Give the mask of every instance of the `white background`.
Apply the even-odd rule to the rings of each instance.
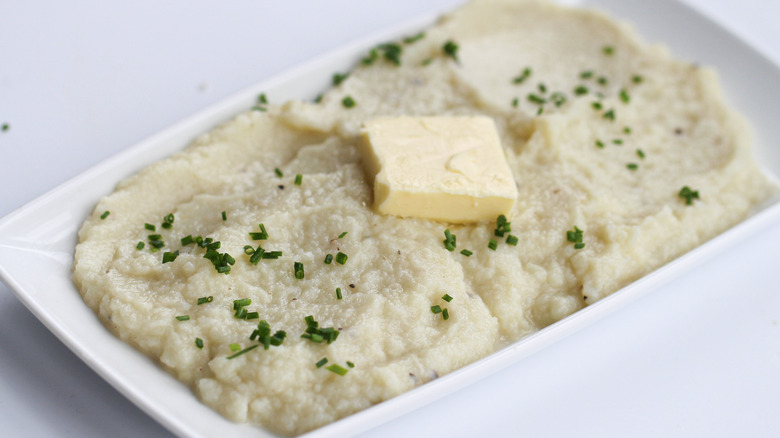
[[[99,162],[182,119],[268,77],[354,39],[424,13],[459,3],[455,0],[416,1],[412,0],[225,1],[218,7],[205,1],[141,2],[70,1],[6,1],[0,9],[0,123],[10,123],[10,131],[0,133],[0,217],[8,213]],[[369,431],[366,437],[448,436],[780,436],[780,224],[775,224],[688,274],[606,318],[507,369],[427,407]],[[106,437],[171,435],[98,377],[39,323],[4,284],[0,284],[0,436]],[[765,0],[686,0],[780,64],[780,2]]]

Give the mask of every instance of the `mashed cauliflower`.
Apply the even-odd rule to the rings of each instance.
[[[85,300],[112,332],[148,355],[190,387],[207,404],[234,421],[251,421],[273,432],[290,435],[311,430],[409,390],[485,356],[612,293],[739,222],[775,191],[751,158],[751,137],[743,121],[726,106],[713,71],[673,59],[663,47],[645,45],[628,27],[597,13],[526,1],[486,0],[473,2],[448,15],[421,37],[380,46],[316,103],[296,101],[245,113],[193,142],[188,148],[120,183],[114,193],[102,199],[80,230],[72,276]],[[494,119],[519,192],[514,211],[506,218],[512,230],[496,237],[496,221],[460,225],[376,214],[357,146],[362,122],[378,116],[485,115]],[[454,252],[444,248],[445,228],[458,238]]]

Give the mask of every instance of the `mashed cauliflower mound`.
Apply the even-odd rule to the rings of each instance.
[[[250,421],[279,434],[300,434],[379,403],[479,359],[610,294],[741,221],[775,190],[750,157],[751,138],[743,120],[726,107],[713,71],[673,59],[663,47],[644,45],[628,27],[596,13],[525,1],[477,0],[445,17],[420,40],[401,45],[400,66],[388,59],[384,48],[316,103],[296,101],[246,113],[202,136],[183,151],[120,183],[114,193],[101,200],[80,231],[72,275],[85,300],[113,333],[150,356],[195,391],[204,402],[234,421]],[[357,146],[361,123],[376,116],[487,115],[495,121],[519,193],[514,211],[507,218],[519,241],[515,247],[494,236],[495,222],[456,225],[420,219],[380,215],[372,210],[372,186],[365,176]],[[243,349],[259,343],[249,339],[260,319],[288,334],[282,345],[255,349],[232,359],[231,343]],[[205,247],[180,243],[188,235],[213,238],[236,262],[204,259]],[[338,329],[339,337],[331,343],[303,339],[309,314],[323,327]],[[283,256],[252,263],[244,248],[259,245]],[[250,298],[246,311],[259,313],[259,319],[235,318],[233,301]],[[457,239],[457,250],[449,252],[442,243],[447,227]],[[678,193],[686,186],[700,194],[689,206]],[[584,247],[578,250],[566,235],[580,228]],[[323,263],[327,254],[346,253],[347,263]],[[267,231],[267,240],[251,240],[261,222]],[[149,234],[159,234],[165,246],[155,252]],[[349,371],[343,376],[325,369],[334,363]],[[303,264],[304,278],[294,276],[294,262]],[[179,252],[174,261],[162,263],[164,252]],[[448,55],[442,48],[450,40],[459,48]],[[448,310],[448,319],[430,309],[437,305]],[[161,226],[169,212],[175,220],[168,229]],[[228,274],[217,272],[217,264],[231,266]],[[356,104],[349,108],[341,101],[349,95]],[[198,298],[209,296],[214,301],[198,305]],[[487,248],[490,238],[497,239],[497,249]],[[314,365],[327,357],[327,366]]]

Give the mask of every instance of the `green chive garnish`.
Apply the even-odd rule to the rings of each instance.
[[[145,223],[144,225],[145,229],[153,232],[156,231],[156,226],[152,224],[148,223]]]
[[[615,113],[614,109],[611,109],[604,113],[603,118],[613,121],[615,120]]]
[[[328,361],[328,359],[324,357],[315,364],[317,368],[320,368],[325,365]]]
[[[348,370],[336,364],[334,364],[327,367],[325,368],[328,370],[332,372],[341,376],[344,376],[348,371]]]
[[[583,95],[588,94],[589,91],[588,88],[582,85],[578,86],[574,89],[574,94],[579,96]]]
[[[600,103],[602,102],[595,101],[591,104],[594,110],[601,110],[603,107],[604,106]]]
[[[348,256],[345,254],[341,252],[338,252],[335,258],[335,261],[340,264],[343,265],[347,262]]]
[[[532,72],[530,68],[526,67],[520,75],[514,78],[512,82],[515,84],[519,84],[524,82],[530,76]]]
[[[442,312],[442,309],[439,305],[435,305],[430,307],[431,312],[435,314],[438,314]]]
[[[240,344],[236,343],[231,343],[229,346],[230,350],[233,351],[237,351],[241,350],[241,348]]]
[[[684,200],[686,205],[693,205],[693,201],[700,199],[699,192],[691,189],[687,186],[684,186],[677,195]]]
[[[425,32],[421,32],[417,34],[416,35],[403,38],[403,42],[406,44],[411,44],[420,40],[424,38],[425,36]]]
[[[346,231],[342,232],[338,237],[340,239],[346,236],[349,233]]]
[[[512,106],[516,108],[517,108],[519,104],[519,100],[518,98],[514,98],[512,102]]]
[[[188,315],[181,315],[179,316],[175,316],[176,320],[181,321],[186,321],[190,319],[190,316]]]
[[[8,131],[10,129],[10,125],[7,123],[3,123],[2,126],[1,130],[4,132]]]
[[[629,163],[626,165],[627,169],[632,170],[637,170],[638,168],[638,164],[634,163]]]
[[[346,361],[346,363],[349,368],[353,368],[355,367],[354,363],[350,361]]]
[[[625,89],[621,89],[619,93],[619,96],[622,102],[626,104],[628,104],[630,101],[630,97],[626,90]]]
[[[457,62],[459,61],[457,56],[458,48],[459,48],[457,44],[451,40],[447,40],[443,46],[442,49],[446,56],[453,58]]]
[[[205,297],[202,297],[197,299],[197,304],[199,305],[212,302],[213,300],[213,296],[209,296]]]
[[[443,241],[444,247],[449,251],[454,251],[456,247],[456,236],[452,235],[448,228],[444,232],[445,238]]]
[[[136,246],[137,251],[138,250],[142,250],[144,248],[145,244],[143,241],[139,241]]]
[[[332,78],[333,86],[337,86],[345,80],[349,75],[349,73],[339,74],[341,73],[335,73]]]
[[[196,337],[195,342],[196,347],[200,349],[202,349],[204,344],[202,339],[198,337]]]
[[[336,288],[336,296],[338,300],[341,300],[342,298],[342,292],[340,288]]]
[[[593,75],[594,74],[592,70],[588,70],[590,71],[584,71],[581,73],[580,74],[580,78],[583,79],[590,79]]]
[[[510,245],[515,246],[518,244],[519,240],[517,236],[511,234],[507,236],[506,243]]]
[[[255,344],[253,345],[248,347],[232,355],[227,357],[228,360],[233,359],[250,351],[258,347],[259,345],[260,344]]]
[[[453,298],[453,297],[448,294],[446,294],[442,296],[442,299],[447,302],[451,302]]]
[[[600,148],[604,148],[605,146],[605,144],[600,140],[596,140],[595,143],[596,146]]]
[[[449,313],[447,308],[444,308],[442,311],[442,316],[443,320],[448,320],[449,318]]]
[[[347,96],[342,99],[342,103],[345,108],[353,108],[356,104],[355,100],[350,96]]]
[[[632,82],[636,84],[638,84],[642,82],[643,81],[643,77],[640,75],[634,75],[632,78]]]
[[[607,85],[608,81],[606,77],[602,76],[597,79],[598,84],[602,85],[603,86]]]
[[[297,174],[295,178],[294,183],[296,185],[301,185],[302,181],[302,174]]]
[[[474,253],[467,249],[463,249],[460,253],[465,256],[468,257],[472,255]]]
[[[505,215],[502,214],[497,217],[496,224],[496,228],[494,231],[494,235],[498,237],[503,237],[505,233],[510,232],[511,230],[511,223],[507,221],[507,219]]]
[[[530,102],[541,105],[545,103],[546,103],[546,99],[543,98],[535,94],[531,93],[527,95],[527,98]]]
[[[302,263],[300,262],[294,262],[294,277],[297,279],[303,279],[304,277],[304,268]]]
[[[645,154],[642,149],[637,149],[636,152],[637,156],[642,159],[646,158],[645,157]]]
[[[333,258],[332,254],[328,254],[325,256],[324,263],[327,264],[331,264]]]
[[[188,235],[181,239],[181,241],[180,241],[182,246],[185,246],[196,243],[195,242],[195,240],[192,235]]]
[[[491,238],[490,240],[489,238],[488,248],[495,251],[497,248],[497,242],[496,240]]]
[[[585,244],[583,242],[583,231],[576,226],[574,226],[574,229],[566,232],[567,240],[568,242],[575,243],[574,248],[579,249],[584,248]]]
[[[279,177],[283,177],[283,173],[278,167],[274,169],[275,174]]]
[[[103,220],[110,215],[110,211],[107,210],[100,215],[100,219]]]
[[[179,250],[177,250],[173,252],[167,251],[163,254],[162,262],[163,264],[167,263],[172,262],[176,259],[179,254]]]
[[[227,219],[226,211],[222,211],[221,214],[222,220],[224,221],[228,220]]]
[[[266,93],[261,93],[258,97],[258,103],[263,104],[267,104],[268,102],[267,98],[265,94]]]
[[[616,49],[612,46],[604,46],[602,50],[605,55],[610,56],[614,54],[615,50]]]
[[[621,139],[613,139],[613,144],[620,145],[624,144],[623,143],[623,140]]]

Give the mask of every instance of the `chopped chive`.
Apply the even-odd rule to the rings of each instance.
[[[209,296],[205,297],[201,297],[197,299],[197,305],[200,305],[208,303],[213,302],[213,296]]]
[[[580,73],[580,78],[583,79],[590,79],[593,75],[594,74],[592,70],[587,70],[589,71],[584,71]]]
[[[694,200],[700,199],[698,190],[695,191],[688,187],[689,186],[685,186],[679,191],[678,196],[684,200],[686,205],[693,205]]]
[[[1,130],[4,132],[8,131],[10,129],[10,125],[7,123],[3,123],[2,126]]]
[[[139,241],[136,246],[137,251],[138,250],[142,250],[144,248],[145,244],[143,241]]]
[[[163,237],[159,234],[152,234],[148,235],[148,240],[151,241],[160,241],[162,238]]]
[[[303,319],[305,319],[307,326],[306,331],[300,337],[316,343],[321,343],[324,339],[329,344],[336,340],[340,332],[333,327],[321,328],[318,327],[318,323],[311,314]]]
[[[544,108],[545,107],[540,106],[537,111],[536,115],[538,116],[542,115]]]
[[[575,243],[574,248],[579,249],[583,248],[585,245],[583,242],[583,231],[576,226],[574,226],[573,230],[566,231],[567,242]]]
[[[221,214],[222,220],[224,221],[228,220],[227,219],[226,211],[222,211]]]
[[[600,103],[602,102],[595,101],[590,105],[592,106],[594,110],[601,110],[603,107],[604,106]]]
[[[563,94],[559,92],[556,92],[551,94],[550,99],[556,107],[560,107],[561,106],[566,102],[567,98]]]
[[[176,316],[175,319],[179,321],[186,321],[190,319],[190,316],[188,315],[179,315],[181,316]]]
[[[496,240],[491,238],[490,240],[489,238],[488,248],[495,251],[497,248],[497,242]]]
[[[496,224],[496,228],[494,231],[494,235],[498,237],[503,237],[505,233],[510,232],[511,230],[511,223],[507,221],[507,219],[505,215],[502,214],[497,217]]]
[[[348,371],[348,370],[342,367],[337,364],[333,364],[325,368],[328,370],[332,372],[341,376],[345,376]]]
[[[234,310],[238,310],[238,309],[246,306],[251,305],[252,302],[250,298],[244,298],[242,299],[238,299],[233,301],[233,308]]]
[[[517,236],[511,234],[507,236],[506,243],[510,245],[515,246],[518,244],[519,240]]]
[[[304,277],[304,268],[302,263],[300,262],[294,262],[294,277],[297,279],[303,279]]]
[[[459,61],[457,56],[458,48],[459,48],[457,44],[451,40],[447,40],[443,46],[442,49],[445,55],[451,57],[457,62]]]
[[[546,103],[546,99],[543,98],[535,94],[531,93],[527,95],[527,98],[530,102],[541,105],[545,103]]]
[[[620,100],[624,103],[627,104],[630,102],[630,97],[626,90],[625,89],[621,89],[619,93]]]
[[[315,364],[317,368],[320,368],[325,365],[328,361],[328,359],[324,357],[322,359],[317,362]]]
[[[630,127],[629,126],[625,126],[623,129],[623,132],[626,134],[631,134],[632,131]]]
[[[578,85],[574,90],[574,94],[578,96],[588,94],[589,91],[588,88],[582,85]]]
[[[610,56],[614,54],[615,50],[616,49],[612,46],[604,46],[602,50],[605,55]]]
[[[519,100],[518,98],[514,98],[512,102],[512,106],[516,108],[517,108],[519,104]]]
[[[451,302],[453,298],[453,297],[448,294],[446,294],[442,296],[442,299],[447,302]]]
[[[368,55],[361,60],[361,64],[365,65],[369,65],[373,63],[378,57],[378,53],[377,49],[371,49]]]
[[[537,87],[539,91],[539,92],[543,94],[547,92],[547,88],[545,84],[543,83],[539,83]]]
[[[345,254],[341,252],[338,252],[335,258],[335,261],[340,264],[343,265],[347,262],[348,256]]]
[[[240,307],[242,308],[237,309],[235,313],[234,312],[234,317],[238,318],[239,319],[245,319],[248,313],[248,312],[245,307]]]
[[[623,140],[621,139],[613,139],[613,144],[620,145],[624,144],[623,143]]]
[[[186,236],[180,240],[182,246],[185,246],[196,243],[195,242],[195,240],[192,235],[187,235],[189,236]]]
[[[615,120],[615,113],[614,109],[611,109],[604,113],[603,118],[613,121]]]
[[[255,253],[255,249],[251,246],[249,245],[245,245],[243,248],[245,254],[250,255],[254,254]]]
[[[431,312],[435,314],[438,314],[442,312],[442,310],[441,306],[437,305],[435,305],[430,307]]]
[[[243,319],[247,320],[258,319],[259,319],[259,313],[257,312],[247,312]]]
[[[447,308],[444,308],[442,311],[442,316],[443,320],[448,320],[449,318],[449,313]]]
[[[274,169],[275,174],[279,177],[283,177],[283,173],[278,167]]]
[[[317,95],[314,100],[314,103],[320,103],[323,97],[322,93],[321,93]]]
[[[173,252],[167,251],[163,254],[162,262],[163,264],[167,263],[172,262],[176,259],[179,254],[179,250],[177,250]]]
[[[196,337],[195,342],[195,344],[197,348],[202,349],[204,345],[202,338]]]
[[[401,45],[396,43],[384,43],[376,47],[383,53],[383,57],[397,66],[401,66],[401,56],[403,49]]]
[[[267,98],[265,94],[266,93],[261,93],[258,97],[258,103],[263,104],[267,104],[268,102]]]
[[[342,292],[340,288],[336,288],[336,296],[338,300],[340,300],[344,297],[342,297]]]
[[[460,253],[465,256],[468,257],[472,255],[473,253],[474,252],[467,250],[469,249],[463,249]]]
[[[346,231],[342,232],[338,237],[340,239],[346,236],[349,233]]]
[[[257,111],[264,112],[268,110],[264,107],[258,106],[253,106],[251,109],[255,111]]]
[[[638,168],[638,164],[634,163],[629,163],[626,165],[627,169],[632,170],[637,170]]]
[[[356,104],[355,100],[350,96],[347,96],[342,99],[342,103],[345,108],[351,108],[355,106]]]
[[[346,363],[349,368],[353,368],[355,367],[354,363],[350,361],[346,361]]]
[[[248,347],[240,351],[239,351],[232,355],[227,357],[228,360],[233,359],[250,351],[258,347],[259,345],[260,344],[255,344],[253,345]]]
[[[349,73],[339,74],[341,73],[334,73],[332,79],[333,86],[337,86],[345,80],[349,75]]]
[[[444,233],[445,237],[443,241],[444,246],[447,250],[451,252],[455,250],[456,246],[456,236],[452,235],[449,229],[445,229]]]
[[[251,239],[254,240],[267,240],[269,236],[264,226],[265,225],[261,223],[257,226],[260,228],[260,232],[250,232],[249,234]]]
[[[637,156],[642,159],[646,158],[645,157],[645,154],[642,149],[637,149],[636,152]]]
[[[524,82],[530,76],[532,72],[530,68],[526,67],[520,75],[514,78],[512,82],[515,84],[519,84]]]
[[[425,36],[425,32],[421,32],[415,35],[403,38],[403,42],[406,44],[411,44],[420,40],[424,38]]]
[[[643,82],[643,77],[640,75],[633,75],[632,78],[632,82],[636,84]]]
[[[327,264],[331,264],[333,259],[333,258],[332,254],[328,254],[325,256],[324,263]]]
[[[148,223],[145,223],[144,225],[145,229],[153,232],[156,231],[156,226],[152,224]]]
[[[297,174],[295,178],[294,183],[296,185],[301,185],[302,181],[302,174]]]
[[[604,148],[605,146],[605,144],[600,140],[596,140],[595,143],[596,146],[600,148]]]
[[[241,350],[241,348],[240,344],[236,343],[231,343],[229,346],[230,350],[233,351],[237,351]]]
[[[109,216],[110,215],[110,211],[107,210],[100,215],[100,219],[103,220]]]
[[[282,251],[267,251],[263,254],[262,258],[265,259],[277,259],[282,256]]]
[[[421,63],[422,66],[426,66],[433,62],[433,58],[428,58],[424,60]]]
[[[608,82],[607,78],[603,76],[602,76],[597,79],[597,82],[599,85],[606,86]]]

